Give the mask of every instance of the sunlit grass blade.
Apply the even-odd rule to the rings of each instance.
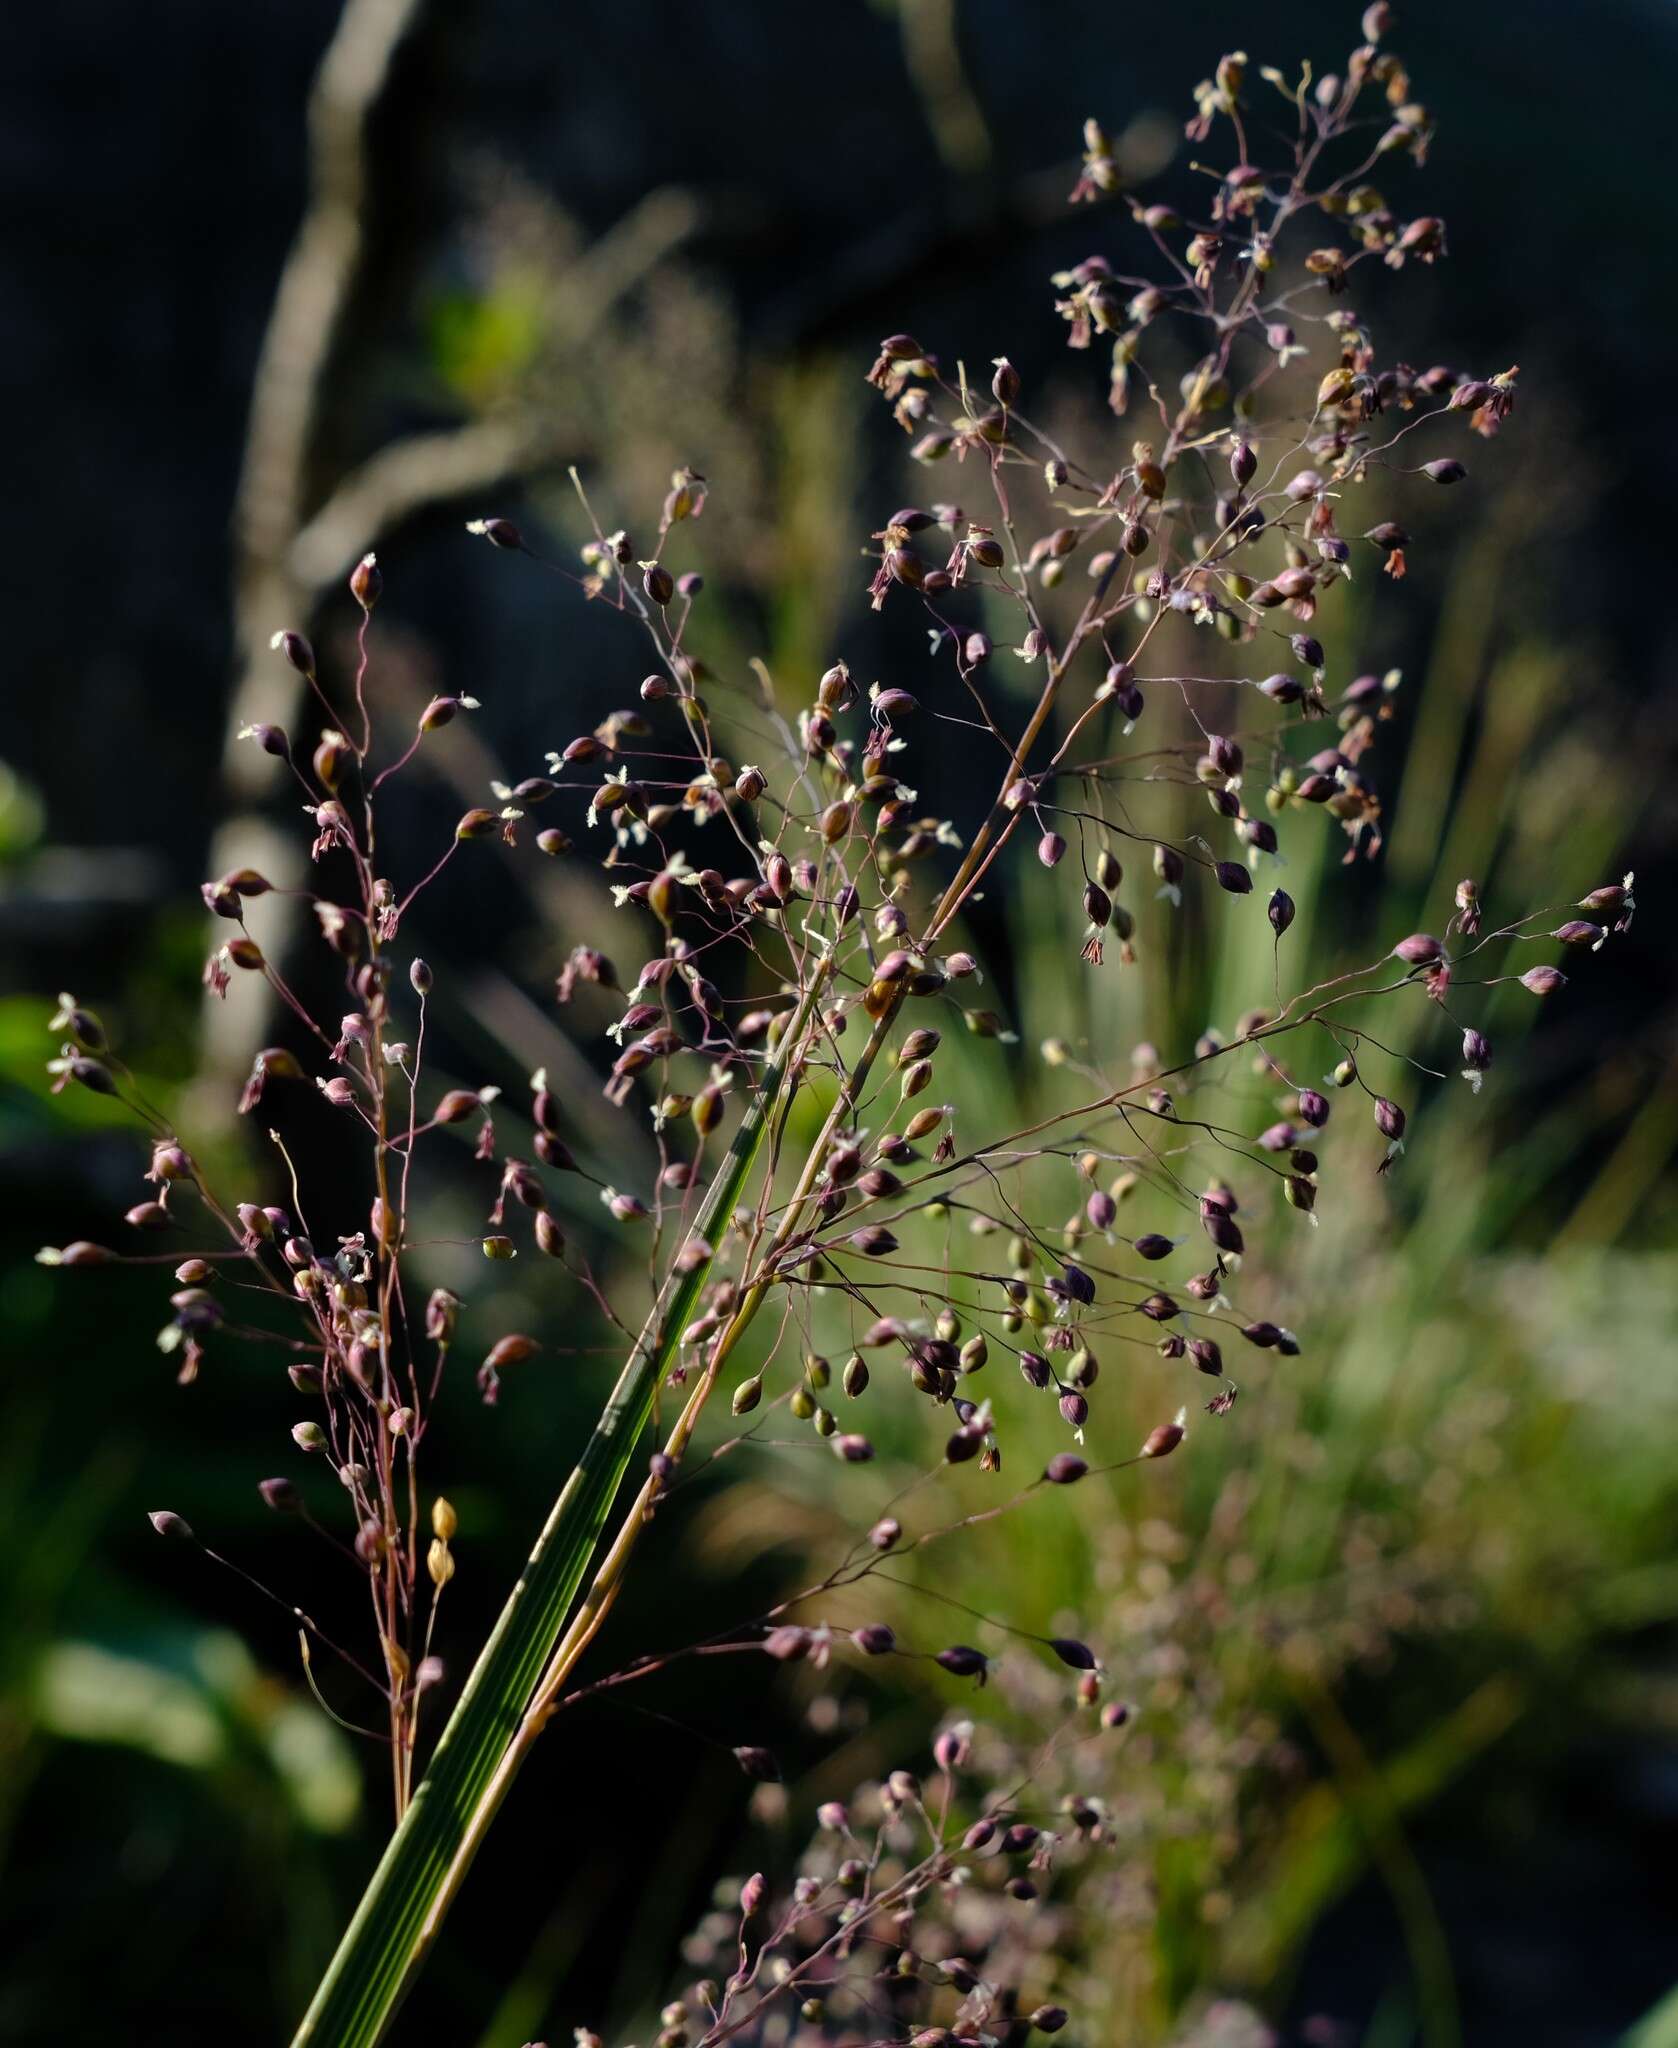
[[[453,1712],[428,1769],[377,1868],[294,2040],[298,2048],[369,2048],[380,2039],[431,1944],[477,1834],[480,1811],[560,1635],[664,1378],[710,1271],[708,1257],[687,1271],[673,1270]],[[814,1000],[813,986],[789,1020],[780,1057],[769,1066],[693,1228],[710,1247],[736,1206],[758,1155]]]

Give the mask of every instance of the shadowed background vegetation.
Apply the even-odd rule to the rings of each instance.
[[[396,808],[397,855],[416,863],[493,773],[520,775],[631,696],[638,650],[561,586],[465,540],[464,515],[512,511],[558,553],[584,533],[563,471],[579,463],[606,524],[644,524],[680,462],[714,486],[695,540],[713,590],[704,651],[737,676],[759,655],[796,703],[829,659],[915,687],[925,635],[865,611],[859,543],[896,505],[959,487],[913,475],[860,378],[881,332],[1015,363],[1074,417],[1046,274],[1104,244],[1104,220],[1064,211],[1081,117],[1099,114],[1140,172],[1184,157],[1185,88],[1232,46],[1268,62],[1340,56],[1357,11],[1194,5],[1138,31],[1095,4],[914,0],[790,10],[726,3],[590,15],[514,1],[170,9],[166,20],[88,0],[17,25],[6,79],[6,331],[15,367],[8,718],[0,734],[0,1401],[0,2044],[286,2038],[386,1825],[380,1756],[313,1704],[285,1615],[193,1553],[156,1545],[143,1510],[169,1505],[263,1579],[349,1616],[356,1593],[261,1507],[254,1481],[285,1466],[292,1401],[232,1352],[184,1390],[154,1346],[159,1290],[125,1273],[74,1286],[30,1263],[37,1244],[116,1234],[144,1154],[105,1104],[46,1092],[47,1019],[61,987],[96,1006],[229,1183],[273,1193],[230,1113],[228,1076],[266,1035],[250,992],[204,1019],[198,881],[298,821],[230,736],[245,716],[287,716],[283,676],[250,656],[281,622],[341,653],[350,616],[326,590],[375,541],[387,572],[378,685],[392,704],[468,689],[485,711]],[[1251,1371],[1235,1414],[1168,1467],[966,1545],[945,1592],[1045,1631],[1066,1617],[1103,1646],[1142,1710],[1124,1758],[1125,1857],[1081,1960],[1117,2040],[1247,2040],[1248,2004],[1297,2041],[1661,2044],[1678,1927],[1678,1467],[1674,1466],[1673,883],[1674,635],[1665,553],[1674,274],[1649,233],[1677,30],[1657,7],[1538,5],[1512,24],[1431,3],[1405,8],[1396,39],[1441,127],[1426,190],[1451,224],[1451,256],[1376,323],[1477,374],[1521,363],[1520,410],[1441,519],[1420,505],[1405,601],[1357,582],[1336,624],[1359,669],[1405,671],[1377,764],[1389,806],[1380,861],[1341,872],[1331,835],[1293,834],[1294,983],[1441,924],[1463,873],[1499,908],[1562,901],[1636,866],[1641,920],[1549,1009],[1501,991],[1486,1091],[1440,1081],[1389,1179],[1348,1175],[1278,1281],[1306,1352]],[[775,1800],[747,1802],[727,1745],[770,1741],[788,1760],[790,1813],[914,1749],[955,1688],[894,1676],[822,1692],[670,1680],[659,1712],[581,1706],[504,1815],[398,2040],[509,2048],[588,2020],[641,2039],[720,1873],[771,1862],[783,1837]],[[1107,1062],[1230,1024],[1270,987],[1269,927],[1221,902],[1176,919],[1138,899],[1140,965],[1089,974],[1066,887],[985,904],[979,932],[1019,1042],[951,1045],[943,1087],[1014,1091],[1026,1117],[1067,1100],[1042,1039]],[[561,1037],[550,991],[568,946],[606,930],[599,878],[488,855],[440,881],[413,936],[438,967],[443,1068],[512,1088],[546,1062],[587,1143],[622,1144],[596,1097],[598,1044]],[[555,1355],[487,1412],[462,1380],[441,1425],[463,1533],[438,1647],[465,1668],[601,1395],[608,1335],[525,1261],[507,1285]],[[785,1589],[858,1513],[800,1458],[765,1455],[661,1528],[663,1568],[631,1585],[613,1642],[676,1642]],[[1182,1396],[1147,1357],[1105,1402],[1146,1427]],[[946,809],[977,759],[950,745],[926,801]],[[1448,1070],[1419,999],[1394,1041]],[[587,1188],[566,1228],[613,1256]],[[311,76],[337,32],[336,66],[305,129]],[[999,1686],[988,1711],[1026,1716],[1032,1698]],[[472,1228],[438,1190],[439,1237]],[[1044,1167],[1034,1200],[1076,1200]]]

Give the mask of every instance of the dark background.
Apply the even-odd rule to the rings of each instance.
[[[399,437],[533,406],[592,479],[621,456],[639,483],[691,458],[717,483],[723,581],[835,589],[854,666],[903,648],[856,608],[854,546],[892,492],[888,428],[861,405],[860,373],[880,333],[1008,352],[1033,381],[1062,351],[1043,279],[1103,239],[1062,207],[1082,116],[1184,118],[1187,86],[1231,46],[1289,65],[1308,46],[1325,67],[1356,37],[1355,8],[1182,6],[1141,18],[1104,4],[959,0],[954,113],[910,66],[893,6],[647,5],[613,11],[491,0],[421,10],[370,126],[369,250],[305,473],[306,510],[355,464]],[[156,1071],[184,1082],[196,1062],[194,894],[220,820],[245,804],[285,815],[274,790],[223,785],[240,651],[236,597],[259,580],[233,522],[254,371],[307,186],[305,106],[338,6],[67,3],[11,18],[0,68],[0,338],[12,393],[0,553],[8,571],[0,951],[7,996],[0,1213],[20,1259],[132,1201],[132,1148],[95,1126],[67,1131],[23,1072],[55,989],[123,1010]],[[150,1351],[150,1295],[60,1296],[23,1263],[0,1298],[10,1409],[0,1467],[15,1558],[8,1658],[19,1688],[0,1728],[6,1859],[0,2042],[276,2039],[363,1865],[379,1812],[336,1839],[297,1830],[254,1743],[261,1709],[233,1697],[224,1762],[187,1796],[170,1762],[40,1734],[22,1676],[41,1641],[81,1636],[169,1645],[196,1627],[239,1629],[267,1671],[288,1669],[289,1645],[225,1583],[151,1546],[139,1514],[172,1486],[246,1555],[273,1540],[227,1447],[250,1420],[246,1396],[218,1386],[186,1414]],[[1428,187],[1451,224],[1451,261],[1406,294],[1405,322],[1439,357],[1486,372],[1521,362],[1523,446],[1480,459],[1524,496],[1515,566],[1483,596],[1580,651],[1554,716],[1609,728],[1629,762],[1670,762],[1674,737],[1670,362],[1678,295],[1667,216],[1678,23],[1664,5],[1542,3],[1519,9],[1408,4],[1395,37],[1441,127]],[[582,1795],[545,1759],[507,1817],[401,2039],[465,2042],[533,1948],[583,1945],[572,2018],[632,2008],[644,1945],[670,1953],[733,1826],[734,1780],[705,1763],[672,1795],[658,1728],[600,1719]],[[1549,1845],[1517,1871],[1476,1855],[1459,1816],[1435,1824],[1441,1907],[1462,1949],[1469,2040],[1610,2042],[1671,1976],[1673,1778],[1653,1749],[1557,1770]],[[563,536],[570,511],[552,460],[377,534],[414,670],[484,696],[486,735],[523,774],[628,691],[598,623],[462,534],[466,513],[501,509]],[[691,201],[675,315],[635,292],[580,340],[504,345],[482,308],[525,272],[576,257],[661,187]],[[1564,1067],[1588,1062],[1593,1038],[1626,1037],[1651,1088],[1669,1060],[1671,812],[1658,773],[1628,781],[1626,832],[1654,908],[1594,984]],[[476,1513],[510,1566],[579,1421],[512,1444],[466,1413],[461,1466],[497,1472]],[[1391,1930],[1356,1898],[1308,1958],[1303,2000],[1366,2016]],[[438,949],[525,944],[531,906],[452,883],[427,912]],[[848,379],[831,452],[850,467],[828,506],[789,487],[826,374]],[[638,362],[666,407],[644,438],[598,396]],[[770,601],[739,601],[742,642],[817,657]],[[502,1581],[490,1570],[454,1606],[459,1655]],[[624,1625],[653,1629],[696,1590],[672,1583]],[[344,619],[336,600],[294,618],[331,644]],[[415,797],[413,835],[453,799]]]

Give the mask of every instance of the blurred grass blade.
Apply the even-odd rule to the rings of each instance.
[[[424,1778],[382,1858],[294,2040],[294,2048],[369,2048],[381,2038],[436,1934],[481,1809],[562,1630],[677,1345],[709,1273],[710,1259],[668,1278],[577,1465],[556,1501],[536,1546],[465,1686]],[[815,976],[788,1024],[780,1055],[769,1067],[693,1227],[710,1246],[735,1208],[760,1148],[822,980]]]
[[[1678,2048],[1678,1988],[1674,1988],[1650,2013],[1620,2038],[1617,2048]]]

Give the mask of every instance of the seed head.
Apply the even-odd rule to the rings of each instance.
[[[1186,1431],[1181,1410],[1177,1419],[1172,1422],[1156,1426],[1150,1433],[1143,1444],[1140,1455],[1149,1459],[1164,1457],[1175,1451],[1184,1439]]]
[[[976,1677],[982,1685],[989,1672],[989,1659],[979,1650],[967,1645],[955,1645],[936,1653],[935,1661],[946,1670],[959,1677]]]
[[[274,634],[270,641],[271,648],[276,651],[300,674],[307,678],[313,678],[315,674],[315,660],[313,648],[305,636],[295,631],[282,629]]]

